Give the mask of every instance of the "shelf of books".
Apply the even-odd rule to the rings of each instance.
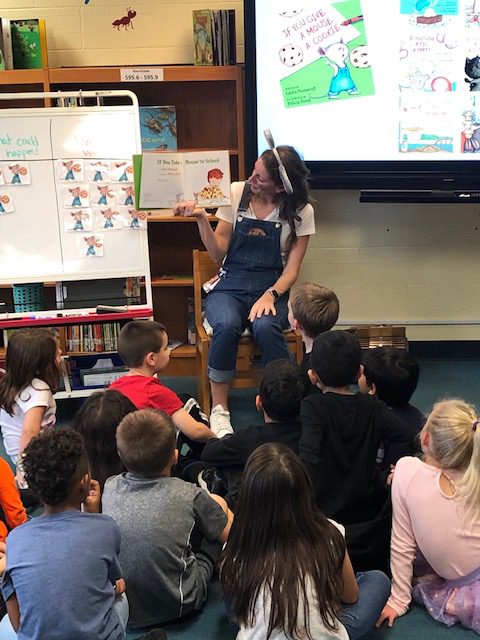
[[[127,370],[117,352],[117,340],[119,331],[125,322],[134,319],[150,319],[153,315],[153,309],[144,308],[115,313],[59,314],[54,317],[1,318],[0,329],[4,346],[0,348],[0,367],[4,367],[6,350],[11,334],[21,328],[40,327],[48,327],[55,333],[63,353],[62,372],[62,387],[55,397],[59,399],[85,397],[98,390],[105,387],[118,377],[125,374]]]

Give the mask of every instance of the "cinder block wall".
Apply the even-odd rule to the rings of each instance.
[[[317,215],[317,234],[311,241],[300,278],[320,282],[336,290],[341,300],[341,322],[407,322],[409,339],[441,340],[446,339],[480,339],[480,328],[472,323],[480,317],[480,207],[475,205],[376,205],[358,203],[358,192],[327,191],[314,193]],[[239,0],[196,2],[185,0],[145,0],[122,2],[118,0],[90,0],[86,6],[83,0],[0,0],[0,15],[12,18],[27,17],[44,17],[47,22],[49,66],[190,64],[193,56],[192,9],[229,7],[237,10],[237,53],[239,62],[243,60],[243,2]],[[126,15],[129,7],[137,12],[128,29],[116,30],[111,24]],[[295,144],[295,132],[289,140],[277,141]],[[421,321],[437,323],[433,326],[413,323]]]

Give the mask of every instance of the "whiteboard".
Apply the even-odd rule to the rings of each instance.
[[[131,164],[132,155],[141,151],[137,105],[121,106],[61,107],[34,109],[0,109],[0,200],[5,211],[0,213],[0,284],[142,276],[149,278],[148,242],[145,221],[133,223],[133,207],[125,204],[126,186],[133,185],[133,172],[120,180],[116,167],[120,164]],[[82,170],[70,180],[65,179],[66,169],[62,172],[63,163],[73,161]],[[105,179],[94,182],[91,166],[99,161],[103,167],[108,167]],[[99,204],[99,189],[101,185],[110,187],[108,206]],[[75,207],[70,190],[77,187],[88,197]],[[73,230],[73,212],[83,210],[83,229]],[[25,182],[12,182],[16,164],[22,166],[27,175],[16,177]],[[107,207],[115,212],[113,227],[105,227]],[[99,246],[88,252],[91,236],[96,236]]]

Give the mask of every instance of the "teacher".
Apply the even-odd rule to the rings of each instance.
[[[283,331],[288,328],[288,291],[297,279],[310,237],[315,232],[314,211],[309,198],[307,181],[310,173],[296,150],[290,146],[274,146],[270,136],[270,148],[262,153],[255,163],[254,170],[246,182],[236,182],[231,184],[231,206],[222,207],[216,212],[218,221],[215,231],[210,224],[206,211],[195,207],[195,202],[179,202],[175,208],[175,214],[195,217],[203,243],[213,261],[223,261],[218,276],[206,298],[205,315],[213,330],[209,354],[208,370],[213,406],[210,418],[211,429],[217,433],[232,432],[228,407],[228,391],[235,372],[238,342],[246,327],[250,328],[254,340],[260,347],[263,366],[276,359],[289,359],[289,354]]]

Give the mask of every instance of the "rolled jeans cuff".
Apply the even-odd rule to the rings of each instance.
[[[208,375],[209,379],[213,382],[220,383],[227,383],[231,382],[234,378],[235,374],[235,370],[230,370],[226,371],[214,369],[208,366]]]

